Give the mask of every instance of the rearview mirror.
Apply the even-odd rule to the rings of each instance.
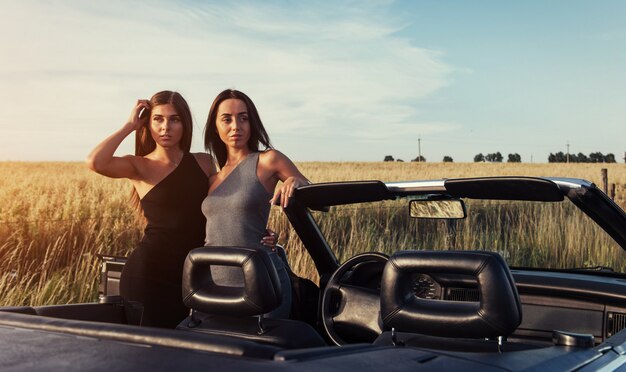
[[[466,217],[466,210],[463,201],[458,199],[451,200],[411,200],[409,205],[410,209],[410,216],[413,218],[448,219],[462,219]]]

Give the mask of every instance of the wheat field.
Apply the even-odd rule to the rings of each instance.
[[[88,171],[82,163],[60,162],[0,162],[0,306],[59,304],[96,301],[99,270],[97,254],[116,255],[127,255],[141,237],[143,227],[129,205],[130,183],[124,180],[109,179]],[[622,164],[430,163],[340,162],[305,162],[297,164],[301,171],[313,182],[378,179],[384,181],[419,180],[446,178],[502,175],[533,176],[552,176],[582,178],[601,185],[601,168],[607,168],[610,183],[615,183],[616,201],[623,209],[626,204],[626,165]],[[281,241],[288,249],[291,268],[298,274],[317,281],[317,275],[310,259],[280,210],[273,207],[269,225],[281,234]],[[331,224],[340,222],[326,221]]]

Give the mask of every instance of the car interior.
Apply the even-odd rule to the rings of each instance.
[[[500,254],[484,250],[402,250],[389,255],[381,252],[367,252],[355,255],[339,264],[310,214],[310,210],[325,211],[330,206],[389,199],[419,193],[414,186],[371,181],[329,185],[313,185],[297,190],[295,206],[286,210],[287,216],[313,258],[320,274],[320,286],[291,272],[294,302],[291,319],[274,319],[264,315],[279,305],[281,292],[276,272],[266,252],[244,247],[222,247],[198,248],[190,252],[184,266],[182,296],[191,313],[174,331],[137,326],[141,310],[138,305],[124,302],[115,292],[122,260],[105,256],[101,284],[104,289],[99,303],[45,306],[36,307],[22,306],[2,308],[1,325],[132,342],[280,361],[305,361],[341,355],[397,350],[428,351],[423,363],[439,358],[461,358],[469,363],[485,363],[491,366],[504,366],[514,361],[521,367],[574,367],[581,357],[570,357],[571,350],[583,351],[588,359],[600,358],[603,354],[602,345],[618,345],[626,340],[626,275],[613,272],[594,271],[540,270],[510,268]],[[500,198],[532,198],[536,200],[563,200],[564,195],[574,200],[597,198],[598,208],[584,211],[596,221],[602,221],[606,200],[587,185],[583,191],[542,179],[517,181],[509,179],[491,181],[490,187],[508,186],[495,194]],[[214,264],[240,268],[245,279],[242,287],[219,286],[211,278],[211,268]],[[446,181],[446,196],[482,198],[486,183],[475,185],[467,181]],[[618,240],[625,238],[620,226],[613,221],[609,228]],[[438,185],[427,184],[425,188],[431,196]],[[428,200],[440,199],[442,192]],[[455,207],[455,214],[466,211]]]

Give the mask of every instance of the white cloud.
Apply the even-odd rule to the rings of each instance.
[[[102,138],[101,132],[113,130],[121,125],[135,99],[163,89],[178,89],[188,99],[197,120],[196,149],[201,149],[201,128],[212,98],[224,88],[237,88],[249,94],[256,103],[270,134],[279,136],[278,146],[296,143],[290,156],[296,159],[314,159],[311,153],[299,153],[297,143],[308,139],[322,141],[325,137],[344,136],[343,146],[335,149],[338,158],[350,159],[352,142],[381,139],[388,145],[414,139],[415,133],[436,133],[454,128],[454,124],[431,124],[420,120],[419,101],[450,84],[453,69],[441,61],[440,52],[416,47],[395,34],[407,23],[403,16],[389,13],[386,2],[313,3],[269,2],[232,3],[108,2],[88,3],[68,1],[54,4],[36,1],[11,3],[0,30],[5,37],[1,40],[0,82],[4,88],[0,97],[6,117],[18,119],[34,130],[40,129],[84,133],[84,145],[71,148],[74,152],[64,157],[79,160]],[[0,159],[10,158],[10,147],[0,151]],[[0,129],[8,128],[9,123],[0,122]],[[28,141],[31,135],[15,142]]]

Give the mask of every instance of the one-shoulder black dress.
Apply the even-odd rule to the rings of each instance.
[[[140,302],[144,307],[140,325],[173,328],[188,315],[188,310],[182,302],[182,269],[187,253],[192,249],[204,245],[206,219],[201,210],[201,204],[208,191],[208,178],[200,167],[192,154],[186,152],[177,168],[151,189],[140,201],[147,223],[142,240],[131,254],[123,269],[120,281],[120,294],[125,301]]]

